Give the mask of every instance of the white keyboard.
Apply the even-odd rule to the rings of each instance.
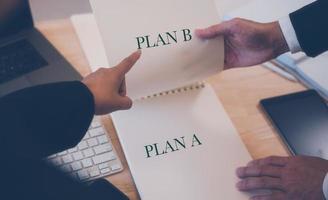
[[[123,169],[121,162],[118,157],[113,147],[111,142],[107,136],[107,133],[105,129],[102,125],[99,118],[95,117],[85,136],[79,144],[75,147],[48,157],[48,161],[49,161],[56,166],[60,167],[64,172],[68,173],[72,176],[82,181],[89,181],[103,177],[122,171]]]

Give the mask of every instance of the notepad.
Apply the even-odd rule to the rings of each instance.
[[[224,61],[223,38],[219,38],[209,41],[199,40],[194,34],[195,28],[201,28],[221,22],[213,0],[164,0],[166,1],[154,0],[90,0],[104,46],[110,67],[114,66],[132,52],[138,49],[142,49],[142,57],[126,77],[127,85],[127,89],[131,98],[135,99],[162,91],[187,85],[201,80],[222,70]]]
[[[140,196],[142,200],[165,200],[169,199],[176,200],[216,200],[220,199],[245,200],[249,198],[249,194],[239,192],[235,187],[237,180],[235,173],[235,169],[246,164],[251,158],[229,118],[210,85],[204,84],[182,88],[159,94],[141,100],[135,101],[132,109],[128,111],[120,111],[112,114],[112,118]]]
[[[137,64],[127,76],[128,95],[134,99],[132,109],[125,111],[119,111],[111,114],[115,127],[139,194],[142,200],[215,200],[222,199],[245,200],[249,198],[249,194],[239,192],[235,187],[237,180],[235,173],[237,167],[244,165],[252,159],[211,86],[201,81],[209,76],[220,72],[223,68],[223,41],[221,37],[211,41],[203,41],[194,37],[193,29],[219,23],[219,19],[214,2],[210,0],[166,0],[165,2],[156,0],[92,0],[91,2],[106,52],[109,64],[113,65],[138,47],[144,52]]]

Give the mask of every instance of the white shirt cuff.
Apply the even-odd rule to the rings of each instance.
[[[326,200],[328,200],[328,173],[327,173],[324,180],[323,185],[323,192]]]
[[[296,53],[302,50],[298,40],[297,37],[295,30],[289,17],[290,16],[288,16],[279,20],[279,24],[283,33],[285,39],[291,52],[294,53]]]

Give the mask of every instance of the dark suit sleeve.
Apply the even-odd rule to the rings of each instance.
[[[74,146],[81,140],[86,132],[94,114],[94,104],[93,95],[83,83],[77,81],[75,82],[66,82],[44,85],[25,89],[11,94],[0,99],[1,140],[2,148],[6,148],[9,153],[31,158],[41,158]]]
[[[1,189],[0,199],[11,199],[56,200],[70,200],[74,199],[85,200],[101,200],[105,199],[112,200],[128,200],[128,198],[107,181],[100,179],[89,185],[80,183],[63,173],[58,169],[46,163],[42,158],[46,156],[74,146],[82,139],[88,128],[94,114],[94,104],[93,95],[85,85],[80,82],[62,82],[64,83],[49,84],[26,89],[13,93],[0,99],[0,156],[2,160],[0,167],[2,184]]]
[[[328,0],[320,0],[308,5],[297,11],[290,14],[290,18],[296,33],[300,45],[305,53],[309,56],[314,57],[328,50]]]

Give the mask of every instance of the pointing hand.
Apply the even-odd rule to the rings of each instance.
[[[125,79],[125,74],[128,73],[135,63],[137,62],[141,55],[141,51],[137,51],[132,54],[126,58],[120,63],[116,66],[112,68],[102,68],[84,78],[82,81],[89,89],[92,93],[94,97],[95,105],[95,114],[98,115],[107,114],[117,110],[128,109],[132,107],[132,101],[127,95]]]

